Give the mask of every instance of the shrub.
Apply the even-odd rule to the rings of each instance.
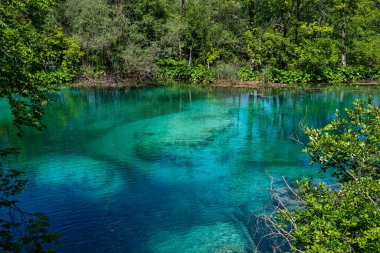
[[[349,66],[345,67],[341,67],[332,69],[333,68],[327,68],[322,70],[322,75],[319,79],[326,82],[327,83],[333,84],[354,83],[360,80],[366,79],[370,79],[372,75],[368,69],[366,67],[362,66],[357,66],[355,67]]]
[[[185,60],[177,60],[170,58],[166,58],[168,59],[159,59],[157,62],[158,67],[159,65],[158,76],[159,78],[163,79],[184,80],[190,80],[191,75],[191,71],[190,68]]]
[[[274,193],[273,195],[279,204],[276,208],[275,215],[271,216],[263,215],[264,219],[273,233],[282,238],[283,243],[291,248],[293,252],[379,252],[380,246],[380,128],[380,108],[370,102],[356,101],[353,109],[346,109],[346,118],[337,112],[335,120],[321,129],[306,128],[305,132],[309,137],[310,141],[306,150],[311,157],[313,163],[318,163],[323,171],[331,170],[340,184],[333,186],[328,186],[323,183],[317,185],[308,179],[298,183],[299,189],[293,189],[289,187],[289,192],[304,208],[294,211],[290,210],[286,202]]]
[[[380,69],[374,69],[370,71],[369,72],[369,79],[373,80],[380,81]]]
[[[104,74],[105,76],[105,71],[101,65],[96,66],[82,65],[81,69],[80,70],[80,75],[82,78],[89,79],[96,79],[102,77]]]
[[[346,109],[346,114],[345,118],[338,110],[336,113],[336,119],[321,129],[306,128],[305,132],[309,137],[310,141],[308,147],[305,151],[311,156],[312,162],[320,164],[323,171],[332,170],[335,177],[341,182],[346,182],[355,178],[368,177],[380,179],[380,118],[380,108],[374,105],[370,101],[366,103],[362,101],[355,101],[353,109]]]
[[[247,68],[240,68],[238,71],[238,76],[240,80],[245,81],[255,81],[260,79],[259,74]]]
[[[159,67],[158,76],[161,79],[169,79],[179,81],[187,81],[195,83],[206,83],[211,81],[215,79],[215,73],[211,70],[208,69],[202,65],[194,66],[189,66],[187,62],[183,60],[177,60],[170,58],[166,59],[161,59],[157,61]]]
[[[215,79],[215,75],[213,72],[201,65],[199,65],[190,69],[191,73],[190,77],[190,81],[194,83],[202,83],[204,84],[209,82]]]
[[[266,73],[267,77],[270,81],[280,83],[307,83],[311,81],[311,75],[307,73],[300,70],[282,70],[274,68],[267,68]]]
[[[216,79],[235,80],[239,78],[239,72],[238,68],[237,68],[231,64],[221,63],[222,64],[218,64],[214,69],[214,75]]]

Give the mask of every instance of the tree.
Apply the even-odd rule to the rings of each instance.
[[[49,101],[47,93],[55,90],[57,85],[71,81],[75,76],[75,72],[81,54],[76,40],[66,37],[60,28],[47,26],[45,19],[56,3],[52,0],[3,0],[0,4],[0,98],[8,99],[18,133],[21,136],[23,126],[31,126],[40,130],[44,127],[41,121],[44,110],[44,105]],[[22,172],[4,166],[4,157],[18,150],[0,147],[0,213],[5,214],[0,220],[0,252],[53,252],[52,248],[45,245],[58,241],[58,234],[48,232],[48,218],[42,214],[31,214],[19,209],[14,196],[21,192],[24,188],[26,181],[22,179]]]
[[[108,4],[106,0],[79,0],[68,0],[65,4],[65,17],[69,20],[69,24],[71,35],[79,39],[82,47],[86,54],[84,58],[84,63],[87,65],[111,66],[111,55],[112,49],[126,28],[125,27],[126,22],[119,13],[117,8],[114,8]]]
[[[167,60],[177,60],[179,66],[186,60],[189,72],[208,72],[207,76],[217,74],[222,69],[229,69],[231,76],[238,76],[238,68],[255,70],[250,75],[267,77],[276,82],[301,82],[312,81],[336,83],[368,79],[378,79],[380,66],[379,42],[380,6],[377,0],[293,0],[289,1],[281,0],[260,1],[250,0],[153,0],[149,1],[103,0],[61,0],[60,11],[54,14],[55,22],[62,25],[69,34],[78,38],[86,54],[83,58],[81,76],[88,79],[100,79],[107,81],[119,80],[148,83],[160,79],[164,71],[158,63]]]
[[[288,245],[295,252],[378,252],[380,248],[380,115],[380,109],[370,102],[356,101],[353,109],[347,109],[345,118],[338,111],[335,120],[321,129],[305,128],[310,141],[306,150],[310,154],[313,163],[320,164],[322,171],[331,171],[341,184],[329,186],[324,183],[315,183],[308,179],[298,182],[298,189],[293,189],[288,184],[288,191],[292,198],[302,207],[295,211],[291,211],[289,204],[274,191],[274,197],[279,204],[276,208],[273,216],[263,215],[263,219],[271,230],[270,234],[282,239],[282,245]]]
[[[52,246],[55,243],[59,243],[60,235],[56,233],[49,232],[49,218],[42,213],[30,213],[20,209],[17,205],[18,201],[14,197],[25,189],[27,181],[22,178],[23,173],[13,169],[6,169],[1,166],[3,166],[0,162],[0,210],[3,216],[0,220],[0,248],[1,252],[16,252],[30,252],[34,253],[45,252],[55,252]],[[8,149],[0,151],[0,158],[2,159],[15,151]]]
[[[355,101],[353,109],[346,109],[346,115],[344,118],[338,110],[336,113],[336,119],[321,129],[306,128],[306,133],[309,137],[310,141],[306,150],[312,158],[312,163],[320,163],[322,171],[332,171],[334,176],[342,183],[358,179],[364,177],[369,177],[375,179],[380,179],[380,149],[379,145],[380,137],[380,109],[371,102]]]
[[[53,85],[56,85],[71,81],[74,77],[76,65],[79,61],[80,51],[78,43],[73,39],[65,37],[61,29],[56,27],[44,27],[44,18],[51,9],[54,3],[52,0],[35,0],[31,1],[21,0],[3,0],[0,5],[0,98],[7,98],[11,107],[12,112],[15,117],[14,123],[21,130],[22,125],[32,126],[40,129],[42,128],[41,119],[43,112],[43,106],[48,102],[48,98],[44,95],[48,92],[54,90]]]

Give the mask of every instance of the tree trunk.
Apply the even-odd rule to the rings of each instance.
[[[346,38],[347,34],[346,29],[347,29],[346,24],[346,19],[344,16],[343,20],[342,29],[342,49],[341,56],[342,66],[347,66],[347,60],[346,43]]]
[[[295,44],[298,45],[299,45],[299,30],[300,14],[300,0],[296,0],[296,16],[295,33]]]
[[[182,60],[182,49],[181,42],[179,39],[178,43],[179,53],[179,59]]]
[[[281,47],[282,55],[281,54],[279,65],[280,63],[280,68],[284,70],[285,69],[286,69],[287,64],[285,59],[284,58],[283,54],[286,54],[286,45],[285,43],[281,43]],[[286,39],[288,34],[288,23],[286,19],[287,18],[283,18],[284,22],[283,23],[283,38]]]
[[[206,56],[204,46],[204,39],[202,34],[202,51],[203,63],[205,67],[206,65]]]
[[[181,0],[180,5],[181,3],[181,11],[182,15],[185,15],[186,13],[186,0]]]
[[[247,2],[248,18],[249,25],[251,29],[253,29],[255,20],[255,5],[254,0],[248,0]]]
[[[188,65],[191,66],[192,64],[192,48],[190,48],[189,57]]]
[[[347,66],[347,57],[345,49],[343,49],[342,52],[341,56],[342,64],[344,67]]]

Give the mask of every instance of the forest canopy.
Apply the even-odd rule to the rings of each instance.
[[[77,74],[76,70],[79,64],[81,55],[79,42],[76,39],[65,36],[61,27],[48,23],[48,18],[56,6],[54,0],[34,0],[30,1],[22,0],[5,0],[0,2],[0,98],[7,98],[11,107],[12,113],[15,117],[14,123],[20,130],[23,125],[31,126],[42,129],[41,118],[42,120],[43,107],[48,101],[46,93],[52,90],[59,85],[72,81]]]
[[[87,79],[118,79],[138,81],[151,81],[172,79],[199,82],[205,82],[216,79],[260,80],[264,77],[274,82],[296,83],[315,82],[341,83],[367,79],[378,80],[380,76],[380,2],[376,0],[246,0],[136,0],[129,1],[118,0],[60,0],[51,21],[63,27],[66,34],[77,38],[85,55],[81,63],[80,77]]]

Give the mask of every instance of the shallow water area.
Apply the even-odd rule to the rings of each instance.
[[[223,89],[202,90],[183,87],[160,88],[101,90],[93,89],[64,90],[53,96],[55,101],[47,107],[45,122],[48,128],[42,132],[28,129],[21,139],[15,138],[6,104],[1,102],[0,128],[3,132],[0,138],[0,145],[20,146],[22,153],[11,162],[13,166],[25,170],[30,181],[27,189],[20,197],[20,207],[32,212],[43,211],[51,218],[51,230],[62,233],[64,238],[58,252],[252,252],[260,238],[255,238],[252,232],[252,214],[259,213],[269,200],[270,175],[276,180],[285,177],[290,181],[302,177],[311,175],[318,179],[331,180],[327,175],[319,174],[317,168],[309,167],[307,155],[301,152],[302,146],[290,138],[294,134],[307,141],[300,128],[300,122],[312,127],[321,127],[334,118],[335,109],[349,107],[356,98],[366,99],[373,94],[375,103],[380,103],[380,87],[370,87],[303,90],[255,90],[252,96],[251,91]],[[265,253],[267,245],[260,245]]]

